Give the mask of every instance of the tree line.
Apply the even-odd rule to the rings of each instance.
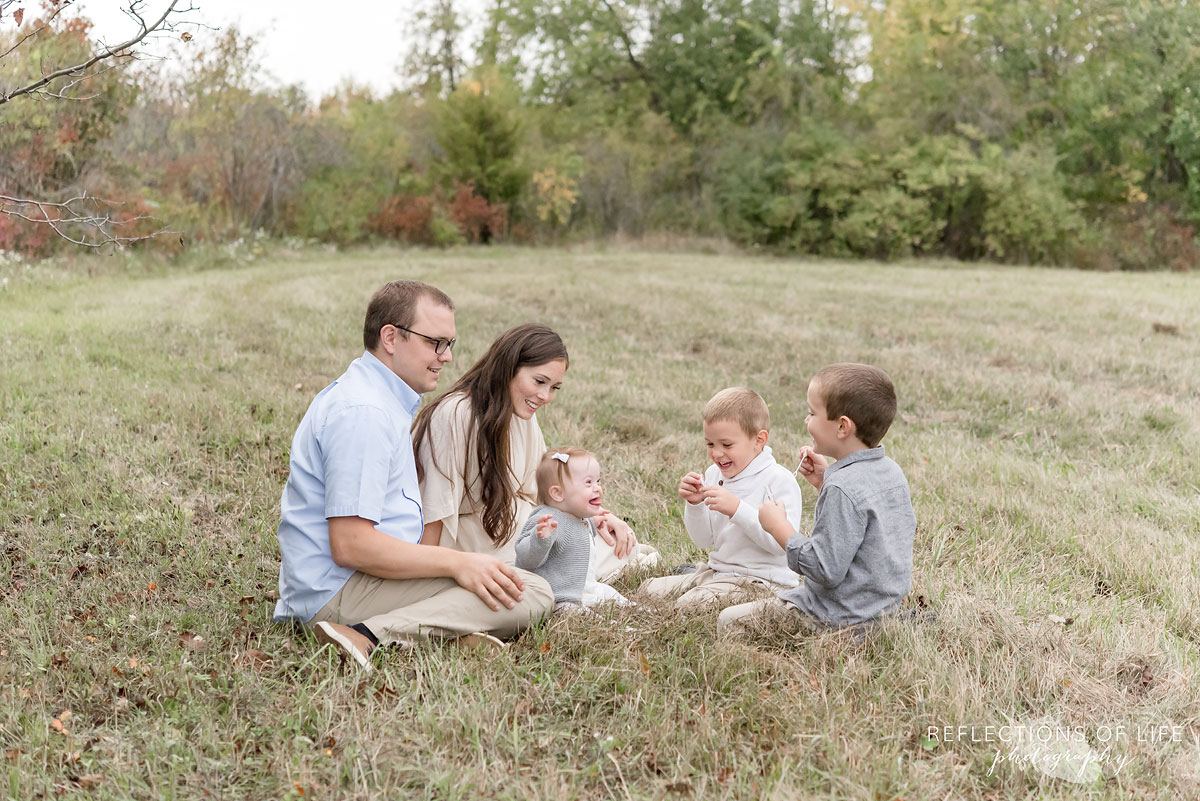
[[[11,198],[91,195],[104,198],[111,222],[149,233],[164,221],[187,240],[226,240],[257,231],[348,245],[381,238],[434,246],[493,241],[544,242],[666,231],[719,237],[777,252],[888,259],[922,256],[1119,269],[1187,269],[1200,263],[1194,232],[1200,212],[1200,8],[1184,0],[495,0],[470,43],[454,0],[426,0],[412,20],[415,42],[406,58],[408,85],[383,97],[349,86],[320,99],[260,82],[254,39],[228,29],[207,48],[182,43],[167,64],[105,71],[87,78],[86,100],[0,105],[0,195]],[[49,63],[85,56],[90,46],[87,21],[56,18],[0,25],[0,88],[27,80]],[[52,229],[12,214],[0,215],[0,249],[43,255],[63,245]],[[178,237],[159,237],[138,246],[177,249]],[[70,76],[47,88],[63,94]]]

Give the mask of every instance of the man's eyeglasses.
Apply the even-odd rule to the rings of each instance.
[[[452,339],[436,338],[417,332],[403,326],[394,325],[395,328],[399,329],[423,338],[433,344],[436,355],[440,355],[453,348],[456,343],[456,338]]]

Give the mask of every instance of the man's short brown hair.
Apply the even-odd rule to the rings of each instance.
[[[718,421],[731,421],[737,423],[748,437],[753,438],[760,431],[770,429],[770,414],[766,402],[757,392],[745,387],[730,387],[720,391],[713,396],[704,407],[702,415],[704,423],[710,423]]]
[[[416,280],[397,280],[388,283],[379,288],[371,298],[365,318],[363,339],[365,348],[371,352],[378,346],[382,327],[388,324],[399,327],[411,327],[419,300],[424,297],[453,311],[455,306],[449,296],[434,286]],[[408,338],[408,332],[400,332],[404,339]]]
[[[844,415],[854,422],[858,439],[870,449],[878,445],[894,420],[897,409],[897,401],[893,383],[887,374],[878,368],[869,365],[854,363],[839,363],[822,368],[811,380],[818,383],[818,391],[824,402],[828,420],[835,420]]]

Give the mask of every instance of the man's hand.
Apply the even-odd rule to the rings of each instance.
[[[717,487],[709,486],[702,489],[700,493],[707,508],[731,518],[737,511],[741,501],[724,487]]]
[[[459,558],[451,576],[460,586],[473,592],[493,611],[498,611],[502,605],[511,610],[523,597],[524,584],[513,567],[488,554],[464,553],[456,554]]]
[[[694,504],[700,504],[703,500],[703,495],[701,494],[703,478],[699,473],[694,472],[690,472],[681,479],[679,489],[679,493],[682,498],[689,503]]]
[[[786,509],[783,503],[772,501],[766,501],[760,507],[758,513],[759,522],[763,529],[773,537],[781,547],[786,549],[787,541],[795,534],[786,516]]]
[[[536,533],[537,537],[543,539],[553,534],[557,527],[557,522],[553,520],[551,515],[547,514],[540,517],[537,522]]]
[[[602,509],[600,514],[593,517],[601,538],[614,549],[614,554],[618,559],[622,559],[632,551],[637,543],[636,537],[627,523],[617,517],[607,510]]]

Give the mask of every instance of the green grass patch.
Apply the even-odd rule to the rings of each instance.
[[[0,795],[19,800],[79,792],[102,798],[907,798],[1178,798],[1200,785],[1200,657],[1200,368],[1196,360],[1197,276],[1081,273],[956,265],[887,265],[684,254],[483,250],[461,251],[281,252],[255,262],[176,272],[124,262],[89,279],[53,265],[21,267],[0,290],[0,569],[8,574],[0,620]],[[867,361],[888,370],[897,385],[901,413],[884,443],[908,473],[919,520],[911,609],[936,613],[933,621],[884,624],[860,638],[844,632],[734,644],[715,640],[715,612],[685,616],[654,602],[601,619],[550,622],[492,659],[435,647],[384,654],[369,680],[346,671],[301,630],[270,623],[279,559],[275,533],[292,432],[312,397],[360,353],[364,304],[379,283],[402,276],[434,282],[457,301],[459,340],[447,386],[508,326],[533,319],[558,329],[573,360],[559,400],[538,416],[550,445],[583,444],[600,455],[610,505],[664,552],[664,569],[702,556],[685,535],[675,488],[682,473],[705,467],[698,412],[717,388],[747,383],[772,404],[771,446],[789,464],[803,443],[806,379],[829,361]],[[1095,780],[1083,787],[995,757],[1010,747],[986,736],[986,727],[1039,719],[1081,729],[1099,754],[1105,727],[1124,726]],[[977,740],[927,737],[928,727],[973,726]],[[1150,738],[1153,726],[1176,726],[1170,740]],[[619,584],[633,593],[643,573]],[[816,495],[805,488],[807,522]]]

